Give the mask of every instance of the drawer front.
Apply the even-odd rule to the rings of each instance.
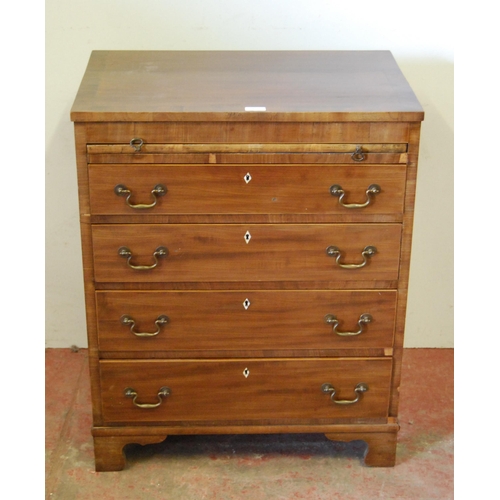
[[[185,351],[188,356],[190,351],[204,351],[207,358],[212,351],[275,350],[320,350],[354,348],[382,348],[392,346],[396,301],[396,291],[250,291],[97,291],[97,306],[99,347],[101,351]]]
[[[291,224],[287,225],[273,224],[264,225],[244,224],[212,225],[176,224],[167,225],[155,224],[129,225],[117,224],[113,225],[93,225],[92,230],[95,276],[96,282],[188,282],[211,281],[217,282],[292,281],[317,280],[323,281],[396,280],[398,273],[401,226],[396,224]],[[372,257],[367,256],[367,247],[376,247],[376,252]],[[351,265],[359,266],[366,263],[363,267],[347,269],[340,266]]]
[[[406,167],[401,165],[383,166],[309,166],[286,165],[274,166],[252,165],[204,165],[196,166],[148,165],[101,165],[91,164],[89,168],[91,214],[115,215],[184,214],[396,214],[402,214],[406,175]],[[157,185],[163,186],[163,192],[155,191]],[[115,186],[124,186],[118,191]]]
[[[258,360],[154,361],[100,361],[103,416],[106,423],[141,422],[197,422],[222,420],[231,421],[298,419],[317,420],[321,419],[364,418],[387,417],[392,360],[387,358]],[[331,397],[331,392],[322,392],[322,384],[329,384],[336,390],[335,399],[353,401],[359,396],[359,400],[351,404],[336,404]],[[353,390],[361,383],[366,385],[368,390],[360,395]],[[162,387],[168,387],[168,395],[157,396]],[[136,405],[158,405],[154,407],[145,408]]]

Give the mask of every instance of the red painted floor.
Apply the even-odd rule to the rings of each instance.
[[[453,349],[408,349],[404,351],[397,461],[395,468],[368,468],[363,465],[362,459],[365,446],[363,442],[341,443],[329,441],[322,435],[196,436],[172,436],[162,443],[148,446],[130,445],[126,448],[127,468],[120,472],[95,473],[94,469],[87,351],[73,352],[69,349],[46,349],[46,498],[62,500],[150,499],[211,500],[333,499],[350,500],[356,499],[445,500],[453,498],[454,461],[453,367],[454,355]]]

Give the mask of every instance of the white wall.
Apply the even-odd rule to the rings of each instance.
[[[48,347],[86,346],[85,320],[73,130],[69,112],[92,50],[251,50],[391,50],[425,110],[426,115],[422,132],[406,340],[406,347],[453,347],[453,52],[451,46],[451,29],[445,12],[438,11],[438,2],[409,3],[392,1],[278,0],[274,1],[194,0],[148,0],[141,2],[129,0],[46,0],[46,343]]]

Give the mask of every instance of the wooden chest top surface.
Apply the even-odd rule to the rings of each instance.
[[[214,121],[423,121],[423,111],[417,99],[389,51],[93,51],[71,112],[72,121],[158,121],[165,120]]]

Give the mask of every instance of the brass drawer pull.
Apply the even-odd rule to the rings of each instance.
[[[132,138],[129,143],[132,148],[136,151],[140,151],[144,143],[143,139],[139,138]]]
[[[345,193],[341,186],[336,184],[330,187],[330,191],[331,195],[339,197],[338,201],[340,205],[344,207],[349,209],[358,208],[363,208],[369,205],[372,201],[371,196],[380,193],[381,189],[379,185],[375,184],[371,184],[365,191],[367,199],[364,203],[344,203],[343,200]]]
[[[132,191],[122,184],[115,186],[114,191],[117,196],[126,196],[126,202],[128,206],[134,209],[147,209],[152,208],[157,205],[158,198],[163,196],[167,193],[167,189],[163,184],[158,184],[152,189],[151,194],[154,201],[150,204],[134,204],[130,203],[130,199],[132,195]]]
[[[366,246],[362,253],[363,258],[363,262],[359,264],[344,264],[340,262],[341,252],[339,248],[335,246],[329,246],[326,250],[327,255],[334,257],[336,257],[336,262],[341,268],[348,269],[355,269],[364,267],[367,263],[369,258],[376,254],[377,250],[375,246]]]
[[[138,396],[137,392],[131,388],[125,388],[124,393],[125,397],[133,398],[133,404],[139,408],[148,409],[155,408],[161,405],[163,401],[162,398],[167,397],[171,394],[171,389],[167,387],[161,387],[157,394],[158,399],[158,403],[139,403],[136,401]]]
[[[168,250],[166,247],[160,246],[155,251],[153,254],[154,262],[152,265],[147,266],[139,265],[135,265],[130,262],[133,256],[131,250],[126,247],[120,247],[118,251],[119,255],[127,259],[127,264],[131,269],[138,270],[147,270],[152,269],[156,267],[158,263],[158,258],[160,258],[168,256]]]
[[[330,383],[326,383],[321,386],[321,391],[324,393],[331,393],[331,399],[334,403],[342,405],[354,404],[360,400],[363,393],[368,391],[368,387],[366,383],[361,383],[357,384],[353,391],[356,393],[356,398],[352,400],[339,400],[335,399],[336,390]]]
[[[134,331],[135,324],[135,320],[129,316],[125,315],[120,318],[121,323],[124,325],[130,325],[130,330],[132,334],[138,337],[152,337],[158,335],[160,331],[162,326],[166,325],[169,321],[168,316],[164,315],[160,315],[155,321],[157,328],[156,332],[149,333],[143,332],[138,332]]]
[[[362,151],[362,147],[358,145],[357,145],[354,152],[351,155],[352,160],[356,162],[360,162],[365,160],[365,156],[363,152]]]
[[[363,329],[364,325],[370,323],[373,319],[371,315],[365,313],[360,315],[358,322],[359,329],[355,332],[341,332],[337,330],[339,323],[335,315],[330,314],[325,315],[325,322],[332,325],[333,332],[340,336],[356,336],[363,333]]]

